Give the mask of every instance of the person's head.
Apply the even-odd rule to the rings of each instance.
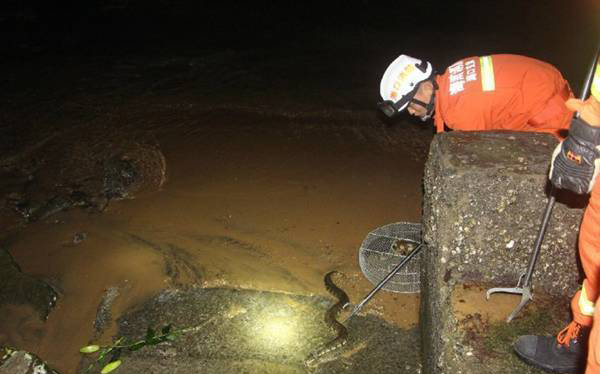
[[[389,65],[384,74],[381,80],[380,87],[380,94],[384,101],[379,103],[379,107],[389,118],[407,108],[409,113],[418,117],[425,121],[433,114],[435,91],[436,87],[434,79],[434,72],[430,63],[405,55],[401,55]]]

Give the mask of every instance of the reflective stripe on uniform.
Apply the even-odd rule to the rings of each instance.
[[[483,91],[495,91],[495,82],[492,58],[491,56],[480,57],[481,76],[482,88]]]
[[[596,100],[600,101],[600,62],[599,62],[596,67],[593,81],[591,90],[592,94],[596,99]]]
[[[587,294],[585,290],[585,286],[583,286],[580,294],[578,302],[579,310],[582,315],[589,316],[593,316],[595,307],[595,303],[589,300],[587,296]]]

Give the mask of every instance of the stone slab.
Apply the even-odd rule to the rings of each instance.
[[[35,355],[29,352],[8,347],[0,347],[0,374],[59,374],[58,372],[51,368],[42,360]]]
[[[144,336],[148,327],[159,330],[161,326],[170,325],[179,332],[176,339],[153,346],[148,346],[134,352],[123,352],[120,372],[129,374],[180,373],[313,373],[412,373],[420,371],[420,356],[419,335],[416,328],[402,329],[389,324],[376,316],[356,316],[348,322],[348,341],[346,345],[323,356],[319,364],[312,367],[305,366],[304,361],[309,353],[336,337],[336,333],[329,328],[324,321],[325,312],[334,303],[333,299],[252,290],[187,288],[165,290],[155,297],[125,313],[118,321],[118,336],[134,342]],[[84,357],[79,368],[86,368],[89,364],[88,357]]]
[[[58,296],[56,292],[45,282],[21,271],[18,265],[6,249],[0,247],[0,283],[2,286],[0,289],[0,306],[7,304],[13,304],[20,305],[27,304],[33,306],[39,313],[42,320],[46,319],[49,313],[55,304]]]

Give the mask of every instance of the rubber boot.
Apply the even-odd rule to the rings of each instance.
[[[555,337],[528,335],[519,337],[513,346],[515,352],[522,360],[529,364],[549,372],[560,373],[576,373],[583,372],[586,363],[587,345],[590,329],[575,322],[572,322]]]

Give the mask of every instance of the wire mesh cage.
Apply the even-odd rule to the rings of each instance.
[[[361,270],[368,280],[374,284],[378,284],[414,249],[421,244],[421,224],[404,222],[397,222],[380,227],[370,232],[364,240],[359,250],[359,262]],[[420,293],[420,273],[421,251],[411,259],[382,287],[386,290],[401,293]]]

